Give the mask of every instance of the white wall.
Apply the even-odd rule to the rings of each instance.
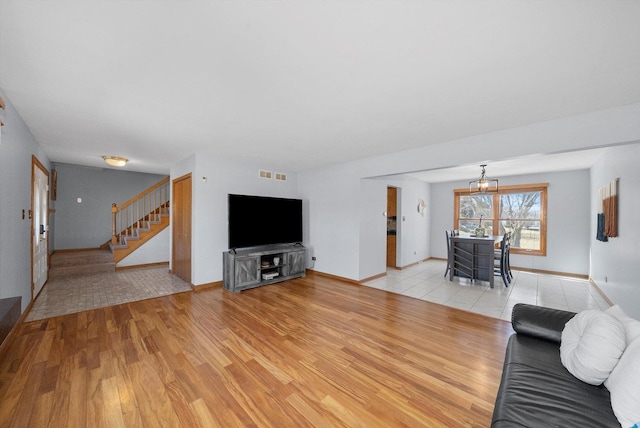
[[[223,280],[222,255],[228,248],[227,196],[229,193],[279,197],[298,198],[296,174],[288,171],[277,171],[287,174],[287,182],[258,178],[258,170],[263,169],[276,172],[267,165],[253,165],[240,163],[212,156],[196,155],[179,163],[171,169],[171,181],[187,173],[192,172],[193,193],[192,198],[192,282],[195,286]],[[256,216],[261,214],[256,212]]]
[[[375,219],[368,219],[376,213],[361,208],[363,199],[359,197],[361,178],[467,164],[478,164],[488,161],[487,157],[494,160],[545,153],[549,153],[606,146],[640,139],[640,102],[631,105],[485,134],[419,148],[298,173],[299,191],[310,204],[309,237],[308,242],[317,258],[316,270],[357,280],[368,277],[360,270],[372,256],[377,261],[380,257],[362,249],[360,223],[375,224]],[[537,268],[544,269],[547,264],[542,265],[529,261]],[[571,269],[586,270],[572,262]],[[366,269],[367,275],[375,269]]]
[[[137,251],[135,251],[117,263],[117,267],[136,266],[148,264],[168,262],[170,257],[170,246],[169,242],[170,232],[170,228],[167,227],[149,240]]]
[[[31,301],[31,221],[28,217],[22,218],[22,210],[28,212],[31,207],[31,172],[33,155],[51,172],[51,164],[38,143],[16,111],[4,92],[0,88],[0,94],[6,103],[6,110],[2,112],[4,125],[0,130],[2,135],[0,146],[0,298],[22,296],[22,312]],[[54,225],[50,223],[50,237],[54,232]],[[50,208],[55,208],[54,202],[50,201]]]
[[[511,266],[583,275],[588,275],[589,269],[590,211],[589,170],[572,171],[504,177],[499,177],[500,186],[541,183],[549,183],[547,206],[547,256],[511,254]],[[446,244],[444,231],[453,228],[454,214],[454,202],[453,189],[468,187],[468,181],[432,184],[432,202],[436,208],[433,213],[431,225],[432,230],[431,249],[432,257],[446,258]]]
[[[432,207],[434,202],[431,196],[431,185],[411,177],[406,177],[389,178],[385,179],[386,185],[398,188],[399,202],[397,216],[398,220],[397,239],[398,243],[397,266],[404,267],[426,259],[430,257],[430,249],[429,245],[431,232],[429,227]],[[418,210],[418,199],[424,200],[427,205],[422,216]]]
[[[387,186],[383,181],[377,180],[369,180],[363,179],[360,183],[361,185],[360,196],[360,229],[359,233],[361,254],[360,260],[359,273],[360,278],[369,278],[385,272],[386,262],[386,240],[387,220],[385,214],[387,210]],[[374,212],[374,216],[369,214]]]
[[[591,224],[590,242],[591,246],[591,277],[612,302],[619,305],[631,316],[640,320],[640,282],[637,268],[640,262],[640,168],[638,164],[640,160],[640,143],[627,146],[609,148],[601,159],[591,168],[591,183],[590,190],[592,198],[590,210]],[[599,189],[615,178],[619,178],[618,237],[602,242],[595,239],[597,226],[596,215],[600,212]]]
[[[314,270],[352,279],[359,279],[361,255],[360,238],[360,224],[376,225],[376,217],[380,216],[379,212],[368,210],[370,198],[360,198],[361,187],[360,174],[356,168],[351,168],[349,163],[318,170],[298,173],[299,193],[309,203],[308,221],[305,222],[305,243],[308,243],[309,256],[317,256]],[[363,252],[363,260],[369,256]],[[362,200],[367,201],[361,209]],[[381,259],[379,255],[374,257],[377,260]],[[386,188],[384,201],[386,205]]]

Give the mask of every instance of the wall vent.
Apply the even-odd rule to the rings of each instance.
[[[275,175],[275,180],[282,181],[287,181],[287,175],[283,173],[280,173],[276,172]]]
[[[272,172],[270,171],[263,170],[259,170],[259,177],[265,179],[272,179]]]

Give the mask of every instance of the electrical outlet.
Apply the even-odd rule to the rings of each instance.
[[[312,256],[312,261],[316,261],[316,257],[314,256]]]

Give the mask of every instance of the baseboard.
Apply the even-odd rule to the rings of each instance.
[[[605,294],[600,288],[597,284],[593,279],[589,278],[589,281],[590,283],[596,290],[601,296],[610,306],[614,306],[614,304]]]
[[[568,277],[579,279],[587,280],[589,279],[588,275],[563,272],[546,270],[519,267],[515,266],[511,266],[512,270],[522,271],[532,273]]]
[[[387,276],[386,272],[366,278],[365,278],[359,281],[360,284],[377,279]]]
[[[511,269],[521,271],[532,273],[553,275],[558,276],[570,277],[574,278],[587,280],[589,279],[588,275],[584,274],[579,274],[547,270],[537,269],[520,267],[511,265]],[[425,260],[434,260],[447,261],[447,259],[445,258],[431,257]]]
[[[326,273],[313,270],[309,269],[306,270],[307,275],[313,276],[315,275],[320,276],[331,279],[338,280],[342,282],[344,282],[356,285],[361,285],[361,283],[362,282],[351,279],[339,276]]]
[[[98,247],[88,247],[90,248],[85,248],[65,249],[59,249],[55,250],[50,254],[59,253],[71,252],[88,251],[104,251],[104,250]]]
[[[152,267],[165,266],[169,266],[169,262],[165,262],[160,262],[144,264],[125,266],[116,266],[115,269],[117,271],[133,269]]]
[[[399,267],[396,267],[396,269],[400,270],[407,269],[409,268],[425,262],[433,258],[428,258],[426,259],[421,260],[411,263],[411,264]]]
[[[216,281],[214,282],[197,285],[190,284],[192,290],[196,292],[214,288],[219,288],[223,287],[223,281]]]

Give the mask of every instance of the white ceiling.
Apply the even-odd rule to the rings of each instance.
[[[486,167],[486,176],[492,179],[501,177],[574,170],[589,169],[606,150],[606,148],[594,149],[523,157],[490,162]],[[481,172],[481,164],[459,165],[423,171],[413,172],[405,174],[414,178],[431,183],[437,183],[464,180],[470,181],[479,179]]]
[[[348,1],[40,1],[0,0],[0,85],[52,161],[102,167],[101,154],[131,158],[128,170],[166,174],[173,163],[196,153],[228,157],[293,172],[627,104],[640,101],[640,1]]]

